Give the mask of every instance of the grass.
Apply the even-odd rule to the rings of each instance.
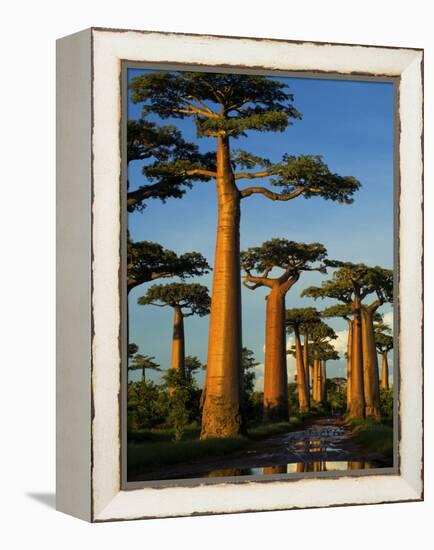
[[[229,453],[248,448],[252,443],[278,434],[294,430],[302,425],[304,419],[293,415],[288,422],[281,422],[270,424],[259,424],[248,429],[248,435],[222,439],[212,438],[204,440],[199,440],[200,428],[196,426],[187,427],[184,432],[182,440],[177,442],[173,442],[173,431],[168,429],[151,429],[135,431],[129,434],[128,455],[128,471],[133,472],[164,465],[170,465],[202,458],[221,456]]]
[[[135,443],[128,445],[128,467],[129,471],[136,471],[140,469],[157,466],[175,464],[180,462],[189,461],[200,458],[214,456],[218,456],[246,448],[249,444],[249,439],[240,436],[232,438],[200,440],[184,440],[177,442],[170,441]]]
[[[389,462],[393,462],[393,425],[391,421],[387,420],[380,422],[370,419],[354,420],[346,420],[347,425],[351,428],[357,443],[366,449],[377,452],[382,455]]]

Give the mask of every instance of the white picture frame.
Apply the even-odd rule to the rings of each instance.
[[[423,500],[423,360],[422,355],[423,287],[422,259],[423,253],[423,50],[414,49],[163,33],[92,28],[58,40],[57,48],[57,244],[57,506],[59,510],[91,522],[258,511]],[[123,61],[285,71],[354,77],[393,77],[399,80],[398,116],[399,120],[398,150],[399,192],[398,196],[399,302],[398,340],[399,344],[399,432],[398,445],[399,467],[393,474],[377,475],[272,479],[261,481],[199,483],[193,486],[143,487],[125,490],[121,482],[121,356],[119,338],[121,327],[120,266],[121,212],[121,67]]]

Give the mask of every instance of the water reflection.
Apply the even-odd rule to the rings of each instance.
[[[260,469],[255,469],[257,474],[263,473],[263,475],[281,473],[300,473],[317,472],[334,471],[361,470],[373,468],[376,466],[371,462],[365,461],[314,461],[312,462],[308,462],[290,463],[286,465],[280,465],[264,467],[261,472]]]

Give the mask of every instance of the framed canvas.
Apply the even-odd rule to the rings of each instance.
[[[423,369],[422,346],[423,308],[423,50],[415,49],[91,28],[57,41],[57,509],[93,522],[422,500],[423,496]]]

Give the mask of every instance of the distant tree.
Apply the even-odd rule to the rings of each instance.
[[[193,356],[189,355],[185,357],[185,376],[186,380],[193,381],[194,381],[194,373],[199,370],[203,369],[203,366],[200,360],[195,356]]]
[[[319,156],[284,156],[281,162],[275,163],[244,151],[231,151],[231,141],[252,131],[284,131],[293,119],[300,118],[285,84],[263,76],[193,72],[154,72],[135,77],[130,84],[132,102],[143,104],[144,113],[154,113],[163,118],[191,118],[196,125],[198,137],[215,138],[217,142],[214,159],[205,158],[198,161],[172,160],[156,163],[147,173],[148,177],[165,178],[194,178],[216,181],[218,210],[218,219],[207,367],[206,395],[203,411],[201,438],[234,436],[242,431],[241,302],[239,250],[240,200],[259,194],[274,201],[288,201],[300,196],[307,198],[316,196],[343,203],[350,203],[360,184],[355,178],[332,173]],[[242,180],[258,179],[269,178],[270,187],[259,185],[241,189],[238,184]]]
[[[304,339],[304,349],[307,355],[303,353],[300,335],[303,333],[308,334],[308,331],[313,328],[313,325],[320,322],[319,312],[314,308],[309,307],[307,308],[294,308],[286,310],[286,316],[285,323],[289,334],[293,333],[295,340],[295,353],[298,391],[299,407],[300,412],[305,412],[309,410],[310,406],[310,393],[308,356],[308,339]]]
[[[174,283],[165,285],[154,285],[149,288],[146,294],[138,299],[138,305],[152,305],[160,307],[164,307],[168,306],[174,309],[174,322],[172,346],[172,368],[180,372],[182,377],[185,377],[185,349],[184,326],[184,318],[194,315],[204,316],[209,314],[210,299],[207,287],[199,284]]]
[[[333,356],[336,352],[330,342],[338,337],[333,329],[323,321],[312,327],[310,335],[310,343],[312,366],[312,399],[316,402],[323,402],[325,398],[324,392],[326,376],[324,361],[331,360],[339,357]]]
[[[160,366],[154,361],[155,357],[153,357],[136,353],[132,358],[128,365],[128,369],[131,371],[140,370],[142,374],[142,382],[146,382],[146,370],[151,370],[161,372]]]
[[[243,379],[244,401],[248,401],[250,397],[254,390],[255,381],[256,377],[254,369],[259,364],[255,358],[254,352],[246,347],[242,347],[242,357]]]
[[[131,342],[131,343],[128,344],[128,357],[129,359],[133,357],[138,351],[139,348],[138,347],[136,344]]]
[[[134,242],[128,237],[127,264],[127,288],[128,292],[134,288],[146,282],[150,282],[160,278],[177,277],[184,279],[190,277],[200,276],[209,272],[211,269],[206,259],[199,252],[189,252],[179,255],[171,250],[165,249],[159,244],[147,241]]]
[[[276,238],[265,242],[259,247],[249,248],[241,253],[241,266],[245,273],[243,284],[249,289],[254,290],[260,287],[265,287],[269,289],[266,301],[266,323],[264,377],[264,418],[271,421],[288,420],[288,387],[286,357],[285,313],[285,297],[290,288],[297,282],[304,271],[316,271],[325,272],[326,268],[324,261],[327,253],[323,245],[318,243],[306,244]],[[309,409],[309,400],[306,376],[303,364],[303,358],[299,357],[298,381],[300,392],[300,409],[304,411]],[[273,278],[269,275],[274,270],[279,270],[279,274]]]
[[[390,335],[380,331],[377,329],[375,332],[375,339],[377,352],[381,354],[382,359],[381,378],[381,388],[387,390],[389,389],[389,375],[388,360],[387,356],[389,351],[393,349],[394,344],[393,337]]]
[[[362,418],[366,415],[379,419],[381,415],[379,397],[378,364],[376,353],[371,352],[375,344],[373,327],[374,315],[379,306],[383,303],[392,299],[392,271],[381,268],[377,266],[372,268],[363,264],[355,264],[348,262],[333,262],[337,268],[330,280],[323,282],[321,287],[311,287],[303,291],[302,295],[317,298],[334,298],[350,306],[353,318],[352,331],[351,372],[351,397],[349,409],[349,415],[354,418]],[[363,303],[366,297],[375,293],[377,299],[369,305]]]

